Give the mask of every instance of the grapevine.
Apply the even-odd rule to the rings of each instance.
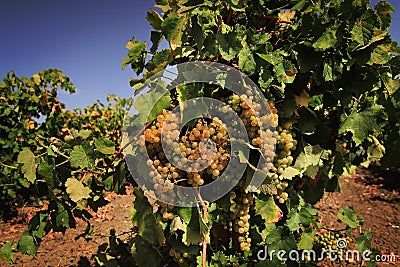
[[[399,167],[400,103],[398,46],[388,35],[393,7],[383,0],[372,9],[367,6],[368,1],[292,0],[274,1],[156,0],[156,7],[146,15],[153,29],[151,36],[152,46],[133,38],[126,44],[128,55],[122,60],[123,68],[130,66],[139,77],[131,79],[130,84],[134,90],[135,99],[122,99],[110,95],[107,105],[97,102],[85,109],[67,110],[57,97],[58,89],[73,93],[76,89],[67,77],[58,70],[53,69],[41,71],[28,78],[9,72],[0,85],[0,148],[0,188],[1,210],[7,211],[28,201],[47,205],[34,216],[18,244],[7,244],[7,262],[11,262],[12,247],[34,256],[42,238],[52,230],[63,232],[74,225],[78,216],[88,222],[90,208],[94,210],[105,204],[103,192],[113,190],[122,194],[126,183],[135,185],[131,219],[136,233],[128,252],[138,266],[276,266],[293,264],[315,266],[319,263],[308,260],[283,262],[276,258],[264,260],[257,256],[261,248],[267,246],[272,250],[298,251],[337,248],[338,240],[356,241],[355,248],[372,249],[369,231],[358,231],[355,240],[349,238],[352,229],[360,229],[363,222],[352,209],[343,207],[336,217],[345,225],[346,236],[337,230],[326,232],[318,222],[318,211],[313,207],[327,191],[339,190],[338,177],[347,174],[357,166],[366,166],[378,160],[384,168]],[[209,68],[218,64],[222,67],[214,71],[211,81],[204,81],[203,73],[184,68],[200,63]],[[206,187],[212,185],[215,192],[225,192],[213,201],[207,201]],[[201,112],[190,107],[190,102],[204,108]],[[192,111],[193,118],[185,121],[186,111]],[[169,47],[162,49],[159,45],[164,39]],[[197,80],[192,83],[182,83],[183,78]],[[204,116],[203,111],[215,112],[213,116]],[[242,75],[229,75],[234,69]],[[233,136],[238,132],[242,134],[239,139]],[[256,176],[261,182],[252,184]],[[228,193],[222,190],[231,185]],[[205,102],[210,98],[217,102]]]

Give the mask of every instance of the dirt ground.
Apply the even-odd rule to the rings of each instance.
[[[363,228],[370,228],[373,235],[373,246],[385,254],[394,254],[398,256],[397,262],[391,262],[381,263],[380,266],[400,266],[400,197],[399,192],[400,172],[385,172],[374,170],[361,170],[349,177],[340,178],[342,189],[340,193],[326,193],[323,199],[315,205],[320,209],[320,223],[329,228],[336,229],[341,226],[336,219],[336,215],[342,206],[349,206],[354,208],[358,214],[364,218],[365,224]],[[35,257],[24,255],[18,252],[14,255],[15,266],[36,267],[55,266],[76,267],[95,266],[93,255],[100,251],[104,251],[108,245],[108,238],[110,229],[115,229],[118,237],[123,240],[128,240],[133,234],[130,218],[130,209],[133,199],[132,190],[128,190],[126,195],[106,194],[110,203],[98,211],[91,220],[94,227],[93,239],[89,241],[76,237],[84,232],[87,224],[83,221],[78,221],[76,229],[68,229],[65,234],[55,233],[50,234],[44,238]],[[21,220],[15,220],[0,223],[0,237],[1,243],[9,241],[17,241],[22,233],[27,227],[26,223],[21,223]],[[30,208],[24,208],[19,212],[30,217]],[[330,262],[324,262],[319,266],[340,266]],[[0,262],[2,266],[6,266],[5,262]]]
[[[400,266],[400,197],[399,193],[400,189],[400,172],[396,171],[391,172],[387,171],[380,171],[375,169],[367,170],[362,169],[349,177],[341,177],[341,192],[337,193],[326,193],[321,201],[315,205],[319,210],[320,223],[329,229],[343,229],[344,225],[337,221],[337,214],[341,207],[346,206],[354,208],[357,215],[361,215],[364,220],[364,225],[361,229],[370,229],[373,237],[372,242],[373,247],[377,249],[383,254],[388,255],[392,254],[397,256],[396,262],[383,262],[376,265],[381,266]],[[320,266],[340,266],[337,264],[324,262]],[[354,244],[349,244],[350,249],[354,249]],[[352,264],[351,266],[362,266],[360,265]],[[350,266],[350,264],[345,264],[342,266]]]

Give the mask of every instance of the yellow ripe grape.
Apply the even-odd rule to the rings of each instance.
[[[163,122],[165,118],[163,114],[161,114],[157,116],[157,121],[159,122]]]
[[[221,171],[226,167],[224,165],[220,164],[217,166],[217,170],[220,171]]]
[[[193,134],[197,139],[201,134],[201,132],[199,130],[195,129],[194,131],[193,129]],[[192,141],[194,141],[193,139]]]
[[[212,175],[217,177],[218,176],[220,175],[220,171],[218,169],[214,169],[212,173]]]
[[[204,130],[203,133],[203,137],[205,138],[209,138],[210,136],[210,131],[208,130]]]
[[[162,215],[163,219],[166,219],[164,220],[168,219],[169,215],[169,213],[165,211],[164,211]]]
[[[193,180],[196,184],[197,183],[200,181],[201,177],[201,175],[197,173],[196,172],[193,176]]]
[[[34,129],[35,127],[35,121],[33,120],[29,120],[28,123],[27,128],[30,129]]]
[[[286,192],[282,192],[280,196],[282,199],[286,200],[288,197],[288,193]]]
[[[294,144],[291,142],[290,142],[285,145],[286,149],[290,149],[294,147]]]
[[[172,249],[169,251],[169,255],[173,257],[174,255],[175,257],[175,253],[176,253],[174,249]]]
[[[215,128],[210,128],[209,131],[210,135],[214,135],[215,133]]]

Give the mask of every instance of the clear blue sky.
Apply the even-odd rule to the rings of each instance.
[[[129,80],[134,74],[128,67],[122,72],[120,60],[128,54],[124,44],[134,36],[140,40],[150,40],[150,27],[145,19],[146,13],[154,4],[154,0],[35,0],[2,0],[0,11],[0,80],[9,70],[14,70],[18,76],[30,76],[34,73],[47,68],[58,68],[68,75],[78,89],[77,93],[70,95],[61,92],[59,96],[61,101],[67,104],[67,108],[83,107],[89,105],[97,99],[105,100],[107,94],[111,93],[124,97],[132,97],[132,90],[129,86]],[[393,39],[400,41],[400,29],[395,26],[400,25],[400,0],[395,0],[388,1],[398,10],[394,14],[391,32]]]

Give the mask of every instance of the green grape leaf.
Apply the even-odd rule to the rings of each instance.
[[[266,222],[271,223],[275,223],[279,221],[280,211],[279,207],[276,205],[272,197],[270,197],[265,201],[257,198],[255,201],[255,205],[256,213],[260,215]]]
[[[201,217],[199,216],[199,212],[193,212],[192,210],[191,218],[187,226],[187,231],[183,235],[182,240],[185,245],[197,245],[202,242],[201,228],[200,223]]]
[[[266,243],[270,245],[276,243],[277,243],[282,240],[281,239],[283,231],[283,227],[281,226],[274,228],[269,232],[269,234],[266,239]]]
[[[143,239],[139,237],[137,241],[136,239],[135,245],[136,249],[136,253],[133,253],[136,255],[135,260],[137,264],[138,267],[155,267],[160,266],[162,259],[160,255],[160,252],[150,243]]]
[[[382,167],[383,168],[397,167],[398,169],[400,166],[400,157],[398,157],[398,154],[400,150],[400,142],[399,137],[400,133],[400,129],[396,127],[392,127],[385,132],[387,136],[385,141],[386,145],[386,151],[381,161]]]
[[[227,257],[223,252],[219,251],[215,253],[214,253],[211,258],[211,262],[210,267],[224,267],[229,265],[228,263],[228,259]]]
[[[290,167],[287,167],[284,171],[281,176],[285,179],[291,180],[296,176],[300,174],[300,171],[297,169],[293,167],[289,166]]]
[[[270,86],[272,83],[274,79],[273,75],[271,75],[271,73],[268,69],[262,68],[260,72],[259,79],[258,81],[261,89],[264,91],[268,91]]]
[[[364,47],[370,40],[373,30],[372,28],[373,26],[367,22],[365,21],[356,21],[354,26],[352,30],[351,29],[352,39],[360,45],[360,47]]]
[[[306,205],[302,207],[298,214],[299,214],[300,218],[300,221],[303,226],[308,226],[312,224],[316,226],[318,225],[317,220],[316,222],[315,217],[317,214],[317,209],[307,203]]]
[[[377,122],[377,120],[380,116],[382,112],[383,106],[375,106],[361,111],[354,110],[345,120],[342,124],[339,130],[339,135],[350,131],[353,135],[353,140],[355,141],[356,145],[360,145],[368,136],[370,132],[376,131],[380,131],[381,129]]]
[[[238,55],[239,62],[238,60],[238,62],[240,70],[247,75],[252,75],[255,71],[256,67],[256,63],[253,57],[253,55],[249,48],[248,49],[247,44],[240,52]]]
[[[170,231],[173,232],[177,232],[179,230],[185,232],[186,232],[187,226],[187,225],[180,216],[175,216],[170,225]]]
[[[273,70],[278,81],[281,82],[288,83],[292,83],[294,80],[296,76],[297,72],[295,65],[288,60],[284,58],[283,59],[284,52],[280,50],[276,50],[278,51],[271,52],[267,54],[265,54],[257,53],[258,56],[269,63],[273,66]]]
[[[187,100],[199,97],[201,92],[202,92],[203,87],[201,85],[197,84],[183,84],[179,86],[178,85],[176,89],[178,96],[178,100],[181,105],[184,105],[184,102]]]
[[[385,73],[381,75],[381,78],[384,85],[389,94],[391,95],[395,94],[398,89],[400,88],[400,79],[396,77],[397,78],[393,79],[391,73]]]
[[[313,178],[317,175],[319,169],[323,164],[323,159],[326,159],[330,152],[331,151],[325,150],[318,145],[312,146],[313,145],[308,145],[304,147],[302,152],[301,152],[297,158],[295,163],[294,168],[298,169],[301,173],[310,177]]]
[[[139,121],[145,123],[153,120],[163,111],[161,110],[168,108],[170,104],[171,99],[169,93],[161,92],[157,91],[153,91],[153,92],[140,95],[132,105],[139,111]]]
[[[24,254],[32,255],[36,255],[37,251],[37,246],[34,237],[25,232],[21,237],[21,238],[18,243],[18,249]]]
[[[370,60],[366,63],[371,65],[375,64],[379,65],[383,65],[389,62],[392,58],[392,45],[390,44],[381,44],[383,45],[378,45],[372,52],[370,58]]]
[[[355,246],[358,251],[363,251],[370,250],[372,246],[371,242],[372,236],[371,232],[368,230],[367,229],[364,233],[356,237],[356,242],[357,242]]]
[[[300,240],[298,244],[298,249],[301,250],[310,250],[313,248],[314,236],[315,236],[314,232],[303,232],[303,233]]]
[[[380,19],[382,23],[382,27],[385,29],[389,27],[392,20],[392,18],[391,14],[396,11],[395,10],[391,4],[389,2],[385,1],[381,1],[377,3],[376,3],[374,7],[375,11],[376,9],[377,14]]]
[[[38,168],[38,175],[44,178],[49,187],[53,188],[55,186],[54,181],[53,175],[54,168],[54,164],[46,161],[42,162],[41,162]]]
[[[48,219],[48,214],[45,212],[39,212],[35,214],[29,222],[29,226],[28,227],[30,232],[35,236],[39,238],[43,238]]]
[[[218,34],[217,37],[218,47],[221,54],[224,59],[229,61],[230,60],[234,59],[241,50],[242,48],[241,39],[239,35],[235,32],[228,32],[230,33],[222,34]]]
[[[203,46],[205,38],[203,30],[200,24],[199,23],[199,18],[196,16],[192,18],[192,23],[191,34],[193,37],[197,45],[197,49],[200,51]]]
[[[156,219],[153,213],[153,209],[151,205],[146,198],[140,188],[136,188],[134,191],[134,195],[136,196],[132,209],[132,220],[134,225],[138,227],[138,235],[144,239],[152,244],[156,244],[161,245],[165,242],[164,234],[160,224]]]
[[[38,73],[36,73],[32,75],[34,82],[36,85],[40,85],[41,79],[40,74]]]
[[[68,178],[66,182],[65,181],[66,191],[69,195],[72,201],[77,202],[83,199],[87,199],[90,198],[91,189],[83,185],[81,181],[80,181],[75,178]]]
[[[159,46],[159,45],[163,39],[163,36],[161,32],[155,31],[151,31],[151,35],[150,39],[152,43],[150,50],[151,53],[155,54]]]
[[[71,131],[72,135],[76,138],[81,138],[85,140],[86,139],[92,134],[92,131],[90,130],[83,129],[78,131],[74,130],[76,131]]]
[[[287,219],[286,223],[290,231],[298,231],[301,227],[300,215],[298,214],[296,209],[292,209],[289,213],[288,215],[288,219]]]
[[[74,147],[72,151],[71,150],[70,159],[71,167],[76,168],[91,168],[94,164],[93,158],[91,156],[92,152],[88,146],[78,145]]]
[[[138,41],[134,38],[132,38],[132,40],[127,43],[125,48],[129,49],[129,51],[127,56],[120,61],[124,64],[122,64],[122,69],[125,69],[126,66],[130,64],[135,73],[138,74],[142,72],[144,66],[146,51],[146,43]]]
[[[0,261],[6,261],[6,263],[10,264],[14,263],[14,255],[12,245],[12,243],[6,242],[7,243],[3,244],[3,248],[0,251]]]
[[[337,62],[337,60],[329,59],[324,62],[323,77],[325,81],[335,81],[342,77],[341,76],[343,68],[343,66],[341,62]]]
[[[57,205],[56,215],[55,220],[55,224],[60,231],[65,232],[66,228],[69,228],[73,219],[71,215],[70,217],[70,214],[63,204],[58,202]]]
[[[115,150],[115,143],[110,140],[102,139],[100,139],[96,141],[95,144],[96,149],[103,154],[114,154]]]
[[[337,42],[337,39],[336,34],[337,28],[333,27],[326,30],[319,38],[319,39],[314,42],[312,46],[317,49],[324,50],[331,48],[335,46]]]
[[[24,172],[24,176],[30,183],[34,183],[36,179],[36,173],[35,156],[29,148],[23,148],[23,149],[19,154],[17,159],[18,163],[19,163],[23,164],[22,169],[23,174]]]
[[[150,12],[148,12],[146,18],[149,22],[155,31],[160,31],[162,27],[161,27],[163,20],[159,14],[159,13],[154,10],[155,9],[150,9]]]
[[[384,39],[387,34],[379,28],[379,23],[378,18],[375,13],[375,12],[370,9],[363,14],[361,18],[354,22],[354,25],[351,31],[351,39],[356,43],[350,45],[349,49],[354,51],[358,50],[362,50],[368,47],[372,44],[380,40]]]
[[[192,214],[193,209],[189,207],[182,208],[184,207],[181,207],[177,208],[177,213],[183,220],[187,225],[190,221]]]
[[[183,16],[179,16],[175,13],[171,13],[165,19],[162,23],[161,25],[163,34],[170,44],[170,47],[174,50],[182,44],[183,35],[185,31],[186,25],[187,27],[188,16],[184,15]]]
[[[149,78],[153,75],[163,70],[168,64],[172,62],[173,58],[171,51],[171,49],[167,48],[169,49],[165,49],[158,52],[146,63],[146,67],[147,71],[144,75],[144,77]]]
[[[354,228],[360,225],[360,223],[359,219],[356,215],[354,209],[347,207],[342,207],[338,213],[338,219],[345,223],[348,226],[352,228]]]
[[[175,58],[180,58],[187,57],[196,52],[196,50],[189,46],[179,46],[181,47],[177,47],[174,51],[176,55],[175,54]]]

